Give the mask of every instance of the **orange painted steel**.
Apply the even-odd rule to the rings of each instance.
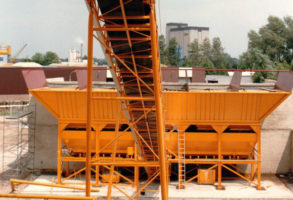
[[[241,178],[249,180],[261,190],[261,173],[260,124],[271,112],[289,96],[290,92],[259,90],[242,90],[235,92],[227,90],[198,90],[189,92],[167,91],[162,92],[166,126],[165,141],[168,152],[172,152],[165,164],[177,163],[177,143],[178,137],[174,127],[184,127],[186,148],[185,154],[186,158],[185,163],[190,165],[203,164],[216,165],[219,172],[228,165],[235,164],[249,164],[252,168],[256,169],[257,183],[253,182],[254,172],[247,176],[237,173]],[[111,157],[103,156],[112,152],[113,139],[117,139],[117,155],[127,155],[129,148],[136,148],[135,141],[129,128],[120,132],[116,138],[113,131],[102,130],[108,126],[115,126],[118,116],[117,111],[120,101],[117,101],[117,91],[109,89],[93,89],[93,97],[107,97],[107,100],[102,99],[93,101],[92,123],[91,144],[91,153],[99,154],[99,158],[93,157],[92,166],[127,166],[132,167],[159,166],[158,162],[143,161],[137,153],[132,154],[127,157],[117,157],[113,163]],[[86,122],[86,114],[81,105],[85,104],[86,91],[82,90],[53,88],[44,88],[30,91],[36,99],[40,101],[58,120],[60,129],[58,134],[59,140],[64,143],[66,148],[74,153],[70,156],[60,156],[61,162],[85,162],[85,158],[78,156],[86,151],[85,140],[86,130],[81,130]],[[221,182],[221,173],[218,173],[218,189],[223,189]],[[124,113],[120,117],[121,124],[128,123]],[[187,131],[189,126],[193,126],[193,130]],[[57,152],[63,152],[59,148]],[[95,140],[98,135],[99,140]]]
[[[166,124],[175,125],[189,125],[193,124],[210,125],[224,124],[229,125],[243,125],[242,130],[246,129],[245,125],[257,125],[263,121],[271,112],[289,96],[290,92],[278,91],[274,92],[263,90],[242,90],[237,92],[233,92],[228,90],[198,90],[189,92],[179,91],[163,91],[162,94]],[[87,91],[83,90],[77,90],[73,88],[43,88],[39,89],[30,90],[30,93],[50,111],[60,122],[70,124],[81,124],[85,122],[86,118],[86,113],[83,107],[86,103],[85,96]],[[92,101],[92,106],[96,111],[92,113],[92,124],[96,126],[100,124],[115,124],[117,117],[117,109],[119,102],[115,99],[118,95],[116,90],[112,89],[93,89],[93,98],[97,97],[97,99],[101,97],[101,100]],[[121,123],[127,123],[127,119],[123,113],[120,118]],[[105,96],[108,100],[102,100]]]
[[[167,170],[168,170],[166,154],[165,133],[165,127],[163,114],[162,95],[161,77],[159,52],[158,49],[159,44],[158,41],[158,34],[156,21],[155,6],[155,1],[151,1],[150,21],[151,25],[151,32],[152,42],[151,40],[152,56],[153,60],[152,61],[153,66],[152,66],[154,81],[155,102],[156,106],[156,122],[158,138],[159,148],[159,152],[160,172],[161,194],[161,198],[164,200],[168,200],[168,189]]]
[[[12,191],[15,191],[15,186],[17,185],[24,184],[31,185],[35,185],[56,188],[61,188],[77,190],[81,190],[85,191],[87,189],[83,187],[81,187],[71,186],[58,184],[52,183],[47,183],[31,181],[23,180],[14,179],[10,179],[10,180]],[[98,192],[101,190],[93,188],[90,190],[94,192]]]
[[[55,199],[70,200],[95,200],[98,198],[92,197],[86,197],[70,196],[66,196],[48,195],[41,195],[23,194],[0,194],[0,198],[11,198],[16,199],[14,198],[27,199],[42,199],[46,200],[53,199],[51,200]]]
[[[92,130],[91,122],[92,118],[91,114],[92,110],[92,82],[93,62],[93,36],[94,32],[93,28],[94,24],[94,14],[93,16],[94,10],[94,6],[93,2],[89,2],[89,6],[90,8],[89,12],[88,27],[88,54],[87,75],[87,87],[86,92],[87,90],[87,94],[86,101],[87,99],[86,108],[86,112],[87,116],[86,121],[87,119],[86,128],[86,179],[86,196],[89,197],[90,195],[91,189],[91,183],[90,185],[91,177],[91,128]]]
[[[91,142],[91,136],[92,128],[99,132],[110,122],[106,120],[97,122],[91,112],[95,111],[94,102],[100,100],[92,95],[92,80],[91,82],[92,69],[93,39],[95,39],[100,43],[110,65],[113,77],[124,112],[127,124],[131,125],[131,132],[136,144],[140,158],[148,162],[152,162],[156,161],[160,163],[160,177],[162,189],[162,199],[167,200],[168,196],[167,166],[165,138],[165,125],[163,119],[162,95],[160,63],[158,48],[158,36],[155,9],[155,1],[122,1],[86,0],[89,13],[88,40],[88,67],[87,92],[86,131],[87,129],[86,142],[86,181],[87,191],[86,195],[89,196],[90,186],[91,159],[90,156],[92,147]],[[157,172],[157,168],[145,166],[148,176],[151,177]],[[66,120],[59,120],[60,132],[64,130],[69,126]],[[62,151],[58,151],[58,170],[62,169],[60,164]],[[111,180],[107,198],[111,199]],[[59,149],[63,139],[59,138],[58,143]],[[121,49],[121,41],[127,41]],[[95,149],[98,149],[98,143],[96,139]],[[96,160],[100,159],[100,155],[96,155]],[[118,121],[124,122],[125,120],[119,118]],[[113,170],[114,166],[112,164],[111,169],[111,175]],[[112,143],[117,145],[117,139]],[[126,70],[127,73],[120,73]],[[116,123],[116,127],[121,125]],[[122,20],[115,21],[117,18]],[[98,138],[97,134],[93,137]],[[61,181],[59,177],[57,181]]]
[[[104,169],[110,171],[107,199],[111,199],[111,192],[112,186],[130,199],[138,199],[140,193],[160,175],[161,191],[161,199],[168,200],[168,177],[171,171],[169,167],[173,164],[178,164],[178,176],[179,188],[184,188],[185,174],[185,164],[194,165],[207,164],[217,169],[217,189],[223,189],[222,180],[222,168],[229,171],[257,186],[261,190],[261,137],[260,126],[262,121],[283,101],[291,94],[283,91],[247,90],[232,91],[228,90],[201,90],[184,92],[172,91],[162,91],[158,46],[158,37],[155,8],[155,0],[111,0],[85,0],[89,10],[88,43],[88,69],[87,90],[42,88],[30,91],[58,120],[58,184],[86,170],[86,196],[90,196],[91,179],[91,172],[95,173],[97,186]],[[101,89],[92,89],[92,71],[93,39],[99,42],[107,58],[115,85],[117,90]],[[114,173],[136,187],[136,195],[130,195],[111,180]],[[62,165],[65,161],[67,167],[69,162],[84,162],[86,167],[78,169],[62,180]],[[114,170],[117,167],[129,167],[134,170],[133,180]],[[238,172],[236,164],[250,164],[252,171],[251,175]],[[143,186],[139,184],[139,171],[142,166],[146,169],[148,179]],[[253,181],[255,170],[257,175],[257,183]],[[199,176],[193,176],[188,182],[195,179]],[[183,137],[179,140],[179,133]],[[119,114],[122,107],[123,113]],[[86,111],[83,106],[87,105]]]

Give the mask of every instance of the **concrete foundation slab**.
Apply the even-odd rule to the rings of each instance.
[[[223,184],[227,190],[216,190],[216,187],[211,185],[199,185],[195,183],[189,183],[186,185],[186,189],[180,190],[176,190],[176,182],[171,182],[169,186],[169,199],[175,200],[179,200],[206,199],[293,199],[293,192],[288,188],[293,187],[284,183],[275,176],[263,176],[262,186],[266,189],[261,191],[257,190],[248,183],[244,181],[240,180],[224,180]],[[38,194],[51,195],[49,194],[58,195],[83,196],[84,192],[69,189],[53,188],[38,186],[29,185],[22,193],[25,194]],[[104,199],[107,193],[107,189],[106,185],[101,187],[97,187],[100,189],[100,192],[93,192],[92,195],[93,196],[99,197],[99,199]],[[55,177],[53,176],[43,175],[39,177],[34,181],[49,183],[55,180]],[[113,188],[112,191],[112,199],[128,199],[121,193],[117,189]],[[160,199],[160,193],[147,193],[139,199]],[[126,192],[127,194],[132,195],[135,193],[135,188],[128,186],[119,186],[122,190]],[[159,189],[158,185],[153,184],[151,189]],[[73,182],[80,182],[83,180],[77,180]]]

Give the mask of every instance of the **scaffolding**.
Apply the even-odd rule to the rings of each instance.
[[[30,105],[26,102],[18,101],[12,102],[2,102],[0,106],[0,116],[1,120],[0,124],[1,130],[0,129],[1,137],[1,177],[5,179],[6,178],[20,178],[24,177],[30,173],[34,170],[35,127],[35,105]]]

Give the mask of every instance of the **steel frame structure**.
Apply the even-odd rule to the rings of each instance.
[[[223,155],[222,151],[223,139],[223,134],[225,135],[224,131],[231,125],[240,125],[242,124],[226,123],[222,124],[212,125],[212,127],[215,132],[217,139],[217,155],[210,155],[212,156],[204,155],[186,155],[184,159],[184,164],[205,165],[212,165],[207,170],[217,169],[217,181],[218,183],[216,188],[219,190],[224,190],[225,188],[222,184],[222,170],[223,168],[231,172],[241,178],[247,181],[257,188],[258,190],[262,190],[261,181],[261,131],[260,124],[253,124],[249,126],[254,132],[256,136],[256,143],[257,149],[253,148],[248,157],[246,156],[243,157],[239,156],[227,156]],[[185,182],[186,184],[198,178],[199,174],[190,178],[185,181],[179,179],[183,175],[178,174],[178,188],[183,190]],[[235,166],[233,166],[239,164],[250,165],[251,169],[251,174],[246,173],[239,168]],[[171,151],[168,151],[171,153],[171,157],[168,161],[171,163],[178,163],[179,158],[178,157],[179,153],[177,154]],[[175,123],[178,128],[178,133],[185,130],[188,126],[193,125],[189,123],[185,124],[181,124]],[[210,125],[210,123],[198,123],[195,125]],[[253,182],[256,175],[257,177],[257,182]]]
[[[96,39],[105,49],[119,95],[125,99],[121,101],[130,125],[136,122],[131,128],[140,154],[145,161],[150,162],[156,162],[160,164],[160,173],[158,173],[158,169],[150,165],[144,165],[152,182],[159,174],[162,188],[162,199],[168,199],[168,190],[166,152],[164,137],[164,129],[163,114],[161,92],[161,78],[158,47],[158,37],[155,12],[155,1],[143,1],[144,5],[149,6],[150,11],[147,15],[139,16],[128,16],[126,6],[133,0],[125,1],[121,0],[111,3],[118,3],[108,10],[101,9],[100,5],[94,0],[88,0],[87,3],[89,10],[88,45],[87,107],[87,124],[86,179],[86,195],[90,196],[91,159],[90,154],[91,112],[92,90],[92,69],[93,47],[93,39]],[[116,32],[124,32],[126,37],[115,37],[111,36],[111,31]],[[133,19],[136,20],[142,20],[143,24],[132,24],[128,21]],[[135,45],[140,45],[140,43],[148,47],[141,50],[136,50]],[[111,190],[112,182],[110,181],[108,192],[107,200],[111,198]],[[120,54],[116,48],[125,47],[127,50]],[[148,59],[149,64],[144,65],[138,59]],[[114,165],[111,165],[110,176],[111,181],[113,173]],[[122,23],[114,23],[115,19],[122,20]],[[110,15],[117,11],[119,15]],[[113,162],[115,159],[115,152],[113,155]],[[121,192],[131,198],[122,191],[116,187]],[[145,100],[145,98],[151,98],[151,100]],[[119,41],[118,45],[114,41]],[[132,36],[135,32],[135,37]]]
[[[257,189],[261,189],[261,151],[260,124],[250,125],[257,137],[257,151],[252,153],[250,159],[225,159],[222,153],[222,137],[225,130],[230,124],[218,124],[212,126],[217,134],[217,143],[218,153],[215,159],[186,159],[185,152],[178,150],[178,154],[172,159],[167,160],[166,155],[166,148],[164,139],[165,129],[163,119],[163,115],[161,87],[161,77],[158,48],[158,39],[155,10],[155,0],[149,0],[142,2],[150,7],[149,15],[138,16],[128,15],[125,6],[133,0],[124,1],[120,0],[117,4],[113,1],[114,6],[107,10],[94,0],[88,0],[87,3],[89,9],[88,46],[87,107],[87,123],[86,180],[87,191],[85,195],[90,196],[90,178],[92,158],[89,147],[90,145],[92,101],[97,99],[92,98],[92,71],[93,39],[97,40],[105,50],[120,99],[122,105],[128,118],[128,123],[133,126],[131,128],[140,156],[146,161],[159,162],[160,166],[160,178],[162,199],[168,199],[168,165],[173,162],[178,163],[178,189],[184,188],[185,170],[184,164],[209,164],[213,165],[209,169],[217,168],[218,174],[217,178],[218,182],[217,189],[225,189],[222,185],[222,167],[255,185]],[[107,199],[111,199],[111,187],[113,186],[121,192],[131,199],[134,199],[112,183],[114,165],[116,157],[115,140],[110,169],[110,180]],[[251,175],[247,177],[239,173],[240,169],[227,166],[230,164],[251,164]],[[149,167],[147,171],[152,182],[159,173],[156,169],[145,163],[144,167]],[[133,125],[133,122],[138,118],[134,115],[139,113],[138,109],[141,113],[143,126],[138,123]],[[175,124],[178,128],[178,135],[183,132],[187,128],[187,124]],[[151,62],[151,68],[138,62],[139,59],[149,59]],[[148,42],[151,43],[143,49],[135,50],[134,44],[144,44]],[[149,115],[145,112],[154,113],[156,118],[152,127]],[[131,24],[130,20],[145,20],[144,23],[137,23]],[[255,165],[257,170],[257,183],[252,182],[255,175]],[[117,37],[111,32],[120,33],[124,36]],[[116,49],[123,46],[124,50],[122,53]],[[198,175],[186,181],[189,182],[197,178]],[[99,1],[103,5],[108,8],[105,2]],[[118,120],[115,130],[117,137],[117,128]],[[148,102],[145,98],[151,98]],[[147,78],[153,79],[150,82]],[[154,126],[157,129],[151,130]],[[152,105],[148,108],[146,105]],[[114,100],[110,98],[107,100]],[[148,110],[155,108],[155,110]],[[98,165],[102,164],[97,162]]]
[[[262,189],[261,184],[261,143],[260,130],[261,122],[283,101],[289,96],[289,92],[277,90],[246,91],[216,90],[209,91],[200,90],[198,91],[164,91],[165,120],[166,126],[165,133],[165,140],[168,157],[166,161],[166,166],[181,164],[179,157],[183,160],[185,165],[193,168],[183,171],[188,179],[179,179],[183,175],[177,174],[179,183],[178,188],[182,189],[185,184],[199,178],[195,171],[198,166],[205,165],[211,166],[206,170],[218,170],[218,180],[217,189],[223,189],[222,182],[222,170],[229,171],[250,183],[258,189]],[[130,199],[137,198],[122,190],[120,186],[126,184],[113,182],[114,174],[125,180],[128,186],[134,186],[139,191],[147,191],[149,185],[158,172],[151,176],[146,185],[140,185],[139,176],[139,168],[146,167],[159,167],[159,162],[144,160],[139,151],[138,146],[131,134],[131,128],[144,118],[144,113],[135,121],[129,124],[127,118],[123,112],[121,101],[132,99],[137,99],[137,97],[122,97],[114,90],[94,89],[92,93],[92,107],[93,114],[91,124],[90,138],[91,144],[91,170],[95,175],[95,182],[89,183],[94,186],[106,184],[109,188],[108,198],[110,198],[112,186]],[[74,162],[86,163],[85,151],[86,145],[85,140],[86,136],[85,132],[86,114],[83,109],[75,106],[84,105],[86,101],[85,96],[87,91],[68,89],[37,89],[30,92],[57,117],[59,123],[58,142],[58,182],[66,185],[68,179],[82,174],[87,168],[76,168],[73,172],[67,171],[67,178],[61,179],[63,162],[66,170],[70,170],[67,163]],[[178,133],[184,134],[185,151],[181,156],[177,142]],[[120,168],[128,167],[134,175],[133,179],[117,171],[113,166]],[[250,174],[244,172],[235,165],[250,165],[251,169]],[[99,183],[105,171],[109,172],[108,178],[112,183]],[[150,152],[152,148],[136,130],[136,137],[148,146]],[[74,154],[64,154],[71,149]],[[168,170],[168,176],[175,171]],[[128,148],[132,149],[132,153],[128,153]],[[121,129],[122,124],[128,126]],[[146,113],[152,112],[153,108]],[[193,126],[198,128],[189,129]],[[112,127],[109,131],[108,125]],[[61,146],[63,142],[65,149]],[[254,181],[255,175],[258,179]],[[151,152],[158,157],[155,152]]]
[[[168,154],[167,166],[180,164],[178,158],[179,152],[176,138],[179,133],[184,133],[186,147],[183,158],[185,164],[194,167],[185,172],[188,178],[185,182],[179,179],[181,186],[199,177],[191,174],[196,174],[195,168],[199,165],[210,165],[209,170],[218,169],[218,189],[222,189],[221,174],[222,169],[228,170],[261,189],[260,180],[260,162],[260,148],[254,148],[255,144],[260,147],[260,123],[291,93],[277,90],[247,91],[214,90],[212,91],[200,90],[198,91],[164,91],[165,121],[166,125],[165,138]],[[130,131],[140,120],[145,119],[143,114],[135,121],[122,129],[118,128],[121,124],[126,125],[128,121],[125,115],[122,115],[121,101],[128,100],[137,97],[119,97],[117,91],[94,89],[92,103],[93,113],[90,136],[91,140],[91,170],[96,176],[96,180],[90,185],[106,185],[99,182],[104,170],[111,171],[111,165],[119,168],[128,167],[135,175],[132,179],[112,168],[112,178],[108,176],[108,180],[112,180],[114,174],[125,180],[129,185],[137,187],[137,191],[149,189],[139,184],[139,168],[146,167],[158,167],[160,162],[143,160],[138,151],[138,147]],[[84,105],[86,101],[85,96],[87,91],[68,89],[37,89],[31,92],[59,121],[58,142],[58,179],[63,184],[67,184],[66,179],[81,175],[86,168],[82,167],[67,173],[66,178],[61,179],[62,169],[61,162],[68,169],[68,162],[86,162],[85,123],[86,113],[83,108],[77,105]],[[237,164],[251,165],[252,173],[247,174],[236,168]],[[130,198],[134,198],[121,189],[120,185],[126,185],[122,183],[117,184],[113,181],[110,185]],[[144,143],[148,144],[141,135],[135,132],[137,137]],[[129,147],[136,150],[127,157]],[[259,182],[252,182],[257,174]],[[65,152],[72,149],[72,155]],[[198,126],[197,130],[188,128]],[[113,128],[108,130],[108,124]],[[234,112],[236,108],[240,112]],[[113,148],[118,144],[119,148]],[[149,109],[147,114],[153,110]],[[152,147],[148,146],[150,152]],[[169,170],[168,175],[173,171]],[[64,143],[65,149],[61,144]],[[109,199],[111,194],[109,191]]]
[[[116,155],[116,145],[120,137],[127,133],[130,134],[129,130],[131,127],[123,131],[119,131],[118,128],[120,126],[119,122],[124,123],[118,116],[115,125],[115,130],[111,136],[112,138],[107,143],[102,146],[98,142],[102,133],[103,135],[102,129],[108,124],[91,124],[95,129],[98,127],[97,131],[91,131],[91,141],[95,141],[94,153],[91,159],[91,170],[95,175],[95,183],[88,182],[93,186],[108,186],[110,192],[112,186],[131,199],[138,197],[139,193],[132,196],[123,191],[119,186],[124,185],[132,186],[137,188],[137,191],[144,191],[149,184],[160,174],[157,171],[154,178],[152,175],[145,185],[139,185],[139,169],[146,166],[151,167],[158,167],[159,163],[155,161],[151,162],[141,160],[137,149],[137,145],[134,144],[135,151],[133,157],[126,157],[126,158]],[[218,154],[210,156],[185,153],[183,158],[186,165],[212,165],[207,170],[216,169],[218,173],[217,180],[218,180],[217,189],[225,189],[222,185],[222,170],[223,168],[231,172],[250,183],[258,189],[262,189],[261,184],[261,157],[260,124],[251,124],[249,128],[253,129],[256,140],[256,144],[257,148],[253,148],[249,156],[227,156],[222,154],[222,145],[223,141],[222,137],[228,134],[223,132],[231,125],[236,125],[243,126],[247,124],[231,123],[223,123],[211,126],[215,132],[203,133],[206,134],[211,134],[216,136]],[[58,168],[58,183],[66,185],[68,179],[79,175],[86,170],[86,167],[82,167],[72,172],[67,171],[69,162],[86,162],[86,158],[83,154],[79,157],[64,156],[60,153],[60,160]],[[185,131],[189,126],[194,125],[190,122],[177,122],[167,121],[168,125],[173,127],[177,127],[178,133],[188,134]],[[180,164],[179,158],[180,154],[173,151],[169,148],[167,148],[169,157],[165,164],[168,166],[172,164]],[[114,170],[112,166],[121,167],[129,167],[133,168],[134,175],[133,180]],[[183,175],[178,174],[178,188],[183,189],[185,184],[193,181],[198,178],[199,174],[196,175],[185,180],[179,178]],[[64,129],[58,133],[58,152],[63,152],[61,145],[63,141],[70,138],[69,133],[66,138],[63,138],[67,131]],[[101,176],[100,171],[100,167],[104,167],[104,170],[109,170],[110,174],[109,183],[100,183]],[[251,173],[247,174],[235,166],[237,164],[251,165]],[[117,184],[110,182],[115,174],[125,180],[128,184]],[[100,156],[100,154],[107,147],[113,147],[113,153],[108,156]],[[61,178],[63,169],[61,165],[62,161],[66,165],[67,177]],[[210,122],[198,123],[195,125],[210,125]],[[62,127],[66,127],[70,122],[62,125]],[[107,101],[108,99],[101,98],[101,101]],[[257,182],[253,182],[256,175],[257,177]],[[108,193],[108,198],[111,198],[111,192]],[[119,97],[116,101],[121,101]],[[168,132],[170,134],[174,129]],[[192,135],[197,133],[188,133]]]
[[[143,15],[129,15],[128,5],[136,0],[114,0],[109,3],[102,0],[85,0],[89,9],[88,30],[88,57],[86,103],[86,120],[81,121],[69,121],[65,119],[58,119],[58,173],[58,184],[46,184],[12,180],[12,186],[24,183],[53,187],[57,187],[86,190],[86,197],[82,199],[91,199],[91,191],[98,191],[90,186],[105,185],[100,183],[100,169],[109,170],[107,199],[111,199],[112,189],[113,187],[130,199],[139,199],[140,192],[144,191],[156,179],[160,176],[161,190],[161,196],[163,200],[168,200],[168,186],[170,173],[169,166],[173,164],[178,164],[178,189],[183,189],[185,184],[198,178],[199,174],[185,180],[186,174],[190,173],[194,168],[186,172],[185,165],[209,165],[207,171],[217,169],[217,189],[222,190],[222,170],[225,169],[254,185],[257,189],[261,189],[261,143],[260,122],[254,123],[237,122],[233,121],[212,122],[208,120],[197,121],[171,120],[164,121],[162,98],[161,76],[158,47],[158,38],[154,0],[145,0],[139,1],[150,11]],[[108,59],[119,97],[95,97],[92,87],[93,59],[93,46],[94,40],[98,41],[102,46]],[[226,155],[223,151],[224,137],[228,135],[225,131],[228,127],[233,125],[240,126],[249,126],[255,139],[256,150],[254,146],[248,156]],[[185,148],[185,142],[186,130],[192,125],[211,126],[213,132],[207,133],[216,137],[217,151],[211,155],[207,153],[197,155],[188,153]],[[86,138],[85,143],[86,151],[78,156],[65,155],[62,144],[70,131],[69,129],[81,123],[85,126],[80,136]],[[94,101],[114,101],[118,102],[116,119],[112,121],[104,121],[98,122],[92,120],[95,110]],[[128,133],[133,135],[134,142],[133,147],[134,151],[130,157],[121,157],[117,149],[119,138]],[[112,139],[101,148],[99,141],[104,129],[110,123],[115,124],[115,128],[112,132]],[[86,175],[85,188],[65,185],[67,180],[84,172]],[[120,184],[114,184],[114,175],[120,177],[136,188],[136,192],[131,195],[121,189]],[[165,140],[166,135],[177,132],[178,138],[177,152],[168,147]],[[132,180],[117,171],[114,167],[130,167],[134,169],[134,176]],[[18,195],[1,195],[7,197],[15,197],[57,199],[62,197],[38,195],[40,196]],[[85,163],[85,167],[78,168],[71,174],[69,170],[69,162],[78,162]],[[142,186],[139,182],[139,172],[142,167],[146,169],[148,178]],[[251,166],[251,173],[247,174],[235,166],[237,164],[246,164]],[[108,157],[103,155],[103,150],[112,145],[112,151]],[[63,163],[65,164],[66,178],[62,179]],[[121,131],[120,126],[125,123],[129,124],[125,130]],[[95,173],[95,183],[91,182],[91,172]],[[184,136],[181,144],[179,140],[180,134]],[[126,120],[121,117],[123,112],[126,117]],[[253,182],[256,175],[258,182]],[[93,139],[95,143],[93,152]],[[135,23],[131,23],[134,19]]]
[[[57,199],[68,200],[95,200],[98,198],[92,197],[86,197],[70,196],[66,196],[48,195],[42,195],[24,194],[0,194],[0,198],[9,198],[16,199],[14,198],[25,199],[34,199],[53,200]]]

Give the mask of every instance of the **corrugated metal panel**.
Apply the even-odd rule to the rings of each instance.
[[[211,124],[220,122],[223,123],[236,123],[244,124],[259,123],[281,103],[291,93],[285,92],[280,92],[258,91],[251,92],[247,91],[232,92],[226,91],[218,91],[195,91],[187,92],[167,91],[163,92],[165,115],[166,123],[177,124],[183,124],[206,123]],[[40,89],[31,91],[34,96],[49,110],[58,118],[68,120],[75,120],[85,121],[86,109],[85,105],[86,97],[86,92],[72,89]],[[100,100],[94,100],[93,105],[93,120],[107,121],[112,122],[116,120],[117,114],[118,101]],[[92,97],[113,97],[117,96],[116,90],[95,90]],[[123,119],[126,119],[123,113]]]
[[[192,73],[192,82],[195,83],[206,83],[206,72],[204,70],[200,71],[197,71],[193,70]]]
[[[67,148],[73,150],[73,152],[77,153],[78,152],[85,152],[86,150],[86,141],[85,143],[86,136],[86,132],[84,131],[63,131],[61,135],[62,136],[62,140],[64,141]],[[134,145],[134,140],[131,134],[131,132],[127,132],[120,136],[117,143],[117,153],[127,153],[127,148],[129,147],[133,147]],[[109,132],[111,131],[103,132],[103,131],[98,135],[99,139],[98,141],[101,146],[103,146],[107,144],[114,138],[115,132]],[[94,133],[92,133],[91,138],[91,151],[94,152],[96,151],[96,141]],[[113,151],[113,147],[110,145],[101,152],[103,153],[110,153]]]
[[[217,155],[218,151],[217,144],[217,133],[185,133],[185,137],[186,153],[188,155]],[[223,155],[249,155],[255,144],[257,139],[256,134],[236,133],[224,133],[222,140],[222,151]],[[166,135],[167,147],[174,152],[178,152],[177,151],[178,138],[177,133],[170,133]]]
[[[65,90],[58,89],[52,90],[41,89],[37,90],[32,90],[31,92],[35,98],[39,101],[57,118],[63,120],[77,122],[84,122],[86,118],[86,91],[83,91],[71,89]],[[110,123],[114,123],[116,121],[118,113],[118,101],[94,100],[93,103],[93,107],[94,111],[92,115],[94,121],[101,121]],[[105,90],[102,92],[94,92],[93,97],[103,96],[106,97],[113,97],[117,96],[117,91]],[[127,121],[123,113],[122,120]]]
[[[179,81],[178,72],[177,68],[175,69],[162,70],[162,81],[165,82],[177,82]]]
[[[169,91],[164,93],[164,99],[165,117],[167,122],[178,124],[184,123],[188,124],[193,123],[208,123],[212,124],[216,122],[228,123],[256,123],[261,121],[278,105],[289,95],[289,93],[283,92],[265,92],[261,91],[257,92],[224,92],[206,92],[202,91],[186,92],[177,92]]]

